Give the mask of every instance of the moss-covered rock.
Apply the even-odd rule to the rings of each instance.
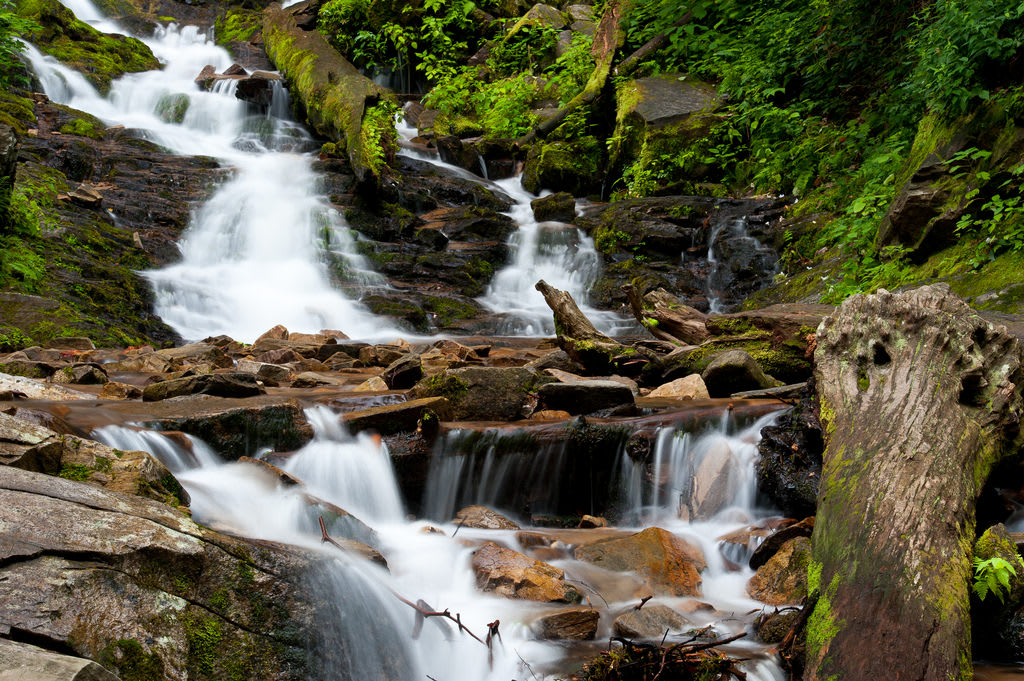
[[[40,27],[27,38],[44,53],[79,71],[102,93],[107,92],[113,79],[129,72],[145,71],[159,68],[160,64],[149,48],[136,38],[113,34],[102,33],[76,18],[71,10],[55,0],[20,0],[17,5],[18,15],[34,20]]]
[[[571,141],[537,142],[528,152],[523,171],[522,180],[523,187],[534,194],[545,188],[557,191],[565,191],[577,196],[583,196],[600,189],[603,176],[601,163],[603,151],[602,145],[596,138],[587,136]]]
[[[234,42],[248,42],[261,32],[263,27],[263,16],[261,11],[236,7],[230,9],[222,15],[218,16],[214,28],[214,33],[217,44],[227,46]]]

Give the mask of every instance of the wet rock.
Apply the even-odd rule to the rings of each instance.
[[[572,585],[565,582],[563,570],[490,542],[475,552],[472,561],[472,566],[476,574],[478,588],[505,597],[547,602],[577,603],[582,599],[581,593]]]
[[[385,382],[384,380],[377,376],[375,376],[368,379],[351,390],[354,392],[382,392],[390,390],[389,386]]]
[[[269,473],[278,480],[281,485],[285,487],[294,486],[303,486],[302,481],[278,467],[264,460],[247,456],[243,456],[238,459],[239,463],[257,467]]]
[[[109,370],[117,372],[144,372],[158,374],[166,373],[174,370],[175,364],[169,359],[156,353],[151,347],[145,352],[140,352],[126,356],[121,360],[111,365]]]
[[[61,435],[74,435],[75,431],[64,419],[44,410],[15,407],[9,407],[2,409],[2,413],[33,425],[40,426]]]
[[[46,362],[35,361],[27,359],[11,359],[9,358],[4,361],[0,362],[0,371],[9,375],[20,376],[27,378],[40,379],[47,378],[55,372],[57,367],[53,364]]]
[[[273,98],[273,83],[280,81],[282,77],[278,74],[264,71],[254,71],[252,74],[239,80],[237,86],[235,94],[236,98],[253,104],[265,111],[269,109]]]
[[[160,430],[181,431],[197,437],[208,443],[215,443],[220,454],[231,460],[244,456],[253,456],[262,448],[269,447],[275,451],[291,451],[299,448],[311,440],[313,436],[313,429],[307,421],[302,408],[296,400],[287,400],[279,402],[241,407],[234,403],[221,403],[216,406],[203,404],[166,407],[179,413],[164,413],[151,416],[146,424],[149,428]]]
[[[27,399],[33,399],[59,401],[96,399],[92,395],[26,377],[9,375],[5,373],[0,373],[0,396],[7,395],[6,399],[12,399],[16,396],[22,396]]]
[[[659,386],[648,393],[647,398],[667,398],[685,400],[697,400],[710,398],[708,390],[701,376],[696,373]]]
[[[276,325],[262,334],[254,341],[254,345],[264,340],[289,340],[289,331],[284,325]]]
[[[399,390],[412,388],[419,380],[423,378],[424,372],[420,356],[407,354],[399,357],[387,366],[380,376],[386,385],[387,389]]]
[[[548,369],[556,369],[571,373],[578,373],[582,371],[582,367],[572,360],[564,350],[558,349],[550,352],[526,364],[525,368],[531,369],[539,372],[543,372]]]
[[[777,386],[782,384],[766,375],[756,361],[747,352],[740,350],[730,350],[714,356],[701,376],[708,389],[709,394],[713,397],[726,397],[736,392]]]
[[[206,343],[192,343],[178,347],[159,350],[156,354],[172,362],[181,365],[190,365],[209,364],[218,368],[228,368],[234,366],[234,362],[221,347]]]
[[[107,374],[100,365],[92,364],[74,364],[62,368],[58,370],[52,375],[50,380],[55,383],[62,384],[95,385],[102,385],[109,381]]]
[[[72,653],[97,660],[126,680],[143,667],[166,681],[183,681],[196,678],[228,678],[235,673],[254,681],[297,681],[311,677],[306,645],[316,634],[304,579],[316,561],[298,550],[269,543],[252,543],[202,528],[181,513],[160,503],[57,478],[0,466],[0,521],[7,530],[0,559],[4,596],[0,603],[0,619],[10,633],[30,636]],[[197,632],[214,632],[197,639]]]
[[[758,444],[759,457],[756,467],[759,493],[766,495],[784,514],[793,517],[805,517],[815,514],[820,481],[824,443],[821,425],[816,412],[814,390],[813,386],[807,385],[793,409],[783,414],[775,424],[762,429],[762,437]]]
[[[374,345],[360,348],[358,355],[359,360],[366,366],[371,367],[375,366],[380,367],[387,367],[406,355],[407,351],[394,345]]]
[[[235,367],[237,371],[241,372],[254,374],[257,380],[262,382],[268,386],[276,386],[284,382],[288,382],[291,376],[291,372],[289,368],[285,366],[252,360],[241,359],[237,362]]]
[[[747,585],[747,590],[751,597],[771,605],[780,605],[799,604],[807,595],[807,569],[811,554],[811,543],[809,538],[798,537],[785,543],[774,556],[758,569]]]
[[[811,516],[797,523],[793,523],[781,528],[766,536],[753,552],[749,561],[750,568],[756,570],[769,561],[787,542],[798,537],[810,538],[813,532],[815,518]]]
[[[450,420],[451,406],[444,397],[429,397],[348,412],[342,415],[342,420],[353,433],[365,430],[371,430],[383,435],[390,435],[401,432],[415,431],[419,422],[424,419]]]
[[[539,410],[530,415],[529,419],[532,421],[551,421],[568,420],[573,416],[569,412],[562,410],[545,410]]]
[[[530,148],[524,163],[521,183],[529,192],[538,193],[545,188],[566,191],[575,196],[583,196],[600,189],[600,181],[603,174],[600,165],[601,151],[591,138],[580,142],[558,141],[537,142]]]
[[[119,681],[118,678],[93,661],[79,657],[59,654],[34,646],[0,638],[0,679],[32,681]]]
[[[617,635],[628,638],[655,639],[661,639],[667,632],[679,631],[690,623],[679,613],[668,606],[657,604],[655,605],[646,605],[638,610],[634,609],[628,611],[619,616],[614,620],[613,627]]]
[[[588,380],[571,383],[554,382],[543,385],[538,389],[538,395],[545,409],[563,410],[573,414],[585,414],[634,402],[634,396],[629,387],[618,382],[609,380]]]
[[[558,192],[531,201],[531,206],[534,215],[534,219],[538,222],[556,221],[561,222],[572,222],[576,215],[574,197],[567,192]]]
[[[646,578],[661,591],[678,596],[700,596],[701,577],[700,572],[707,566],[699,549],[662,528],[649,528],[630,537],[603,540],[577,548],[575,552],[576,558],[610,570],[634,572]]]
[[[563,608],[554,613],[543,615],[533,624],[539,638],[544,639],[567,640],[594,640],[600,618],[600,612],[590,607]]]
[[[520,529],[518,524],[498,513],[483,506],[473,505],[464,508],[457,512],[452,522],[461,526],[480,529]]]
[[[467,367],[444,371],[421,380],[411,391],[418,397],[428,397],[439,396],[447,398],[452,407],[451,420],[512,420],[520,418],[527,403],[528,394],[533,391],[540,380],[536,373],[528,369],[513,367]]]
[[[226,397],[248,397],[258,395],[265,392],[252,374],[240,373],[227,373],[190,376],[149,384],[143,391],[143,401],[152,402],[187,395],[202,394]]]
[[[589,515],[584,514],[578,526],[579,528],[588,529],[608,527],[609,524],[606,518]]]

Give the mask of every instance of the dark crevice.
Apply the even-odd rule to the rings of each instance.
[[[40,633],[18,628],[12,626],[3,636],[9,640],[30,645],[47,650],[54,653],[82,658],[82,656],[69,645],[65,642]]]
[[[881,343],[876,342],[873,347],[873,361],[876,366],[884,366],[890,364],[892,360],[889,354]]]

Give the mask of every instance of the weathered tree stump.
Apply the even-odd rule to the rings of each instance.
[[[976,499],[997,460],[1018,448],[1022,385],[1021,346],[1007,332],[984,321],[943,284],[899,294],[886,292],[850,298],[819,328],[815,370],[826,442],[808,590],[820,594],[807,627],[807,679],[942,680],[972,678],[969,605]]]
[[[651,291],[642,296],[631,283],[621,287],[626,294],[632,312],[637,321],[651,332],[656,338],[668,341],[678,345],[698,345],[708,339],[710,335],[706,325],[707,315],[683,303],[677,298],[663,289]]]

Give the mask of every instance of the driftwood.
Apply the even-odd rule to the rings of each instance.
[[[592,52],[596,65],[583,90],[552,116],[536,126],[525,135],[517,140],[516,144],[521,147],[530,144],[537,138],[545,137],[557,128],[573,111],[594,101],[604,89],[609,77],[616,52],[623,42],[624,38],[621,23],[624,15],[631,4],[630,0],[610,0],[603,14],[594,38]]]
[[[581,311],[570,294],[555,288],[540,279],[534,287],[544,295],[546,302],[553,312],[558,345],[575,361],[584,367],[589,374],[604,374],[614,367],[620,367],[624,364],[638,361],[646,365],[647,359],[640,357],[638,352],[619,343],[613,339],[599,332]]]
[[[637,321],[651,332],[656,338],[680,345],[699,345],[709,338],[710,334],[705,323],[706,315],[698,310],[684,304],[663,289],[653,290],[642,297],[633,285],[627,284],[621,287],[626,294],[632,312]]]
[[[819,327],[815,376],[826,443],[809,573],[808,591],[821,593],[807,624],[807,680],[884,678],[893,681],[934,681],[971,677],[969,584],[973,578],[972,555],[977,497],[997,461],[1019,450],[1023,375],[1021,346],[1005,329],[986,322],[942,284],[898,294],[886,292],[850,298]]]
[[[586,664],[581,678],[587,681],[657,681],[661,679],[688,679],[692,678],[723,679],[734,677],[742,681],[747,678],[737,665],[744,660],[729,657],[712,649],[745,637],[745,632],[706,643],[696,643],[696,636],[684,642],[667,646],[636,642],[620,637],[612,637],[610,643],[619,643],[622,648],[618,652],[607,651],[591,663]],[[708,629],[704,629],[697,633],[702,636]]]

